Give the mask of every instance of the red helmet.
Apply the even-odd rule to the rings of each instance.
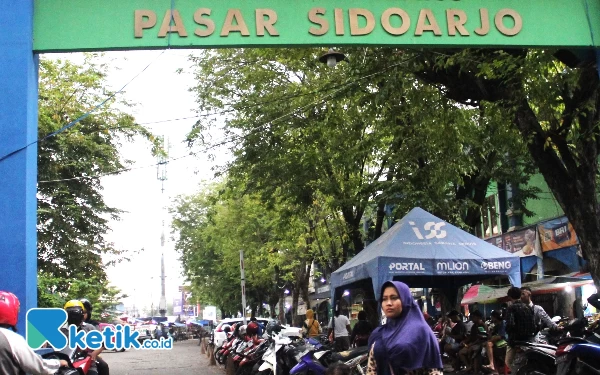
[[[259,331],[259,327],[257,323],[255,322],[251,322],[247,325],[246,330],[246,334],[250,336],[252,336],[257,335]]]
[[[16,326],[20,307],[20,303],[17,297],[12,293],[4,291],[0,291],[0,324],[3,324],[12,326]]]

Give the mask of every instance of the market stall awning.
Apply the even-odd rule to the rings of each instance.
[[[497,300],[501,298],[506,297],[506,288],[495,288],[485,285],[478,284],[470,287],[465,294],[461,302],[462,305],[477,303],[489,303],[499,301]]]
[[[531,288],[533,295],[555,293],[564,290],[569,287],[573,288],[594,283],[589,273],[572,273],[559,276],[553,276],[531,282],[523,283],[523,286]],[[485,285],[473,285],[465,294],[461,302],[461,305],[480,303],[503,301],[507,300],[507,293],[509,286],[497,288],[490,287]]]
[[[521,281],[519,257],[514,255],[464,231],[436,217],[420,208],[416,207],[377,239],[331,275],[332,301],[336,292],[341,295],[342,287],[365,280],[371,280],[374,294],[378,296],[381,285],[385,282],[393,279],[405,282],[411,287],[441,287],[452,289],[477,281],[502,275],[507,275],[513,285],[520,285]]]

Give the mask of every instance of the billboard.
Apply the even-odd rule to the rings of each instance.
[[[216,321],[216,307],[214,306],[206,306],[203,310],[202,314],[202,318],[205,320],[209,320]]]
[[[493,238],[486,239],[486,242],[490,243],[504,250],[520,257],[535,256],[541,257],[542,255],[537,227],[531,227],[516,231],[507,233]]]
[[[569,247],[574,246],[578,244],[577,236],[572,226],[566,217],[556,218],[542,223],[538,225],[538,229],[540,236],[541,247],[543,252]]]

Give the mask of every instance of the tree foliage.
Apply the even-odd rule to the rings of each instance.
[[[419,54],[387,49],[356,48],[345,51],[351,63],[331,69],[317,64],[317,50],[230,50],[213,52],[196,59],[198,84],[195,89],[200,112],[230,111],[223,129],[231,135],[235,159],[224,168],[231,181],[246,180],[249,191],[260,193],[263,200],[268,202],[276,191],[305,213],[319,196],[330,212],[340,212],[346,227],[343,245],[343,260],[363,249],[365,240],[360,225],[366,210],[376,215],[375,237],[381,234],[385,208],[394,206],[396,218],[416,206],[420,206],[449,221],[471,229],[480,224],[480,209],[484,202],[486,191],[491,180],[517,182],[526,180],[531,170],[524,143],[514,129],[506,126],[506,117],[495,108],[484,104],[473,108],[444,95],[436,86],[415,78],[414,67]],[[207,142],[199,135],[215,124],[209,117],[198,122],[190,135],[190,142]],[[525,190],[521,199],[531,198],[530,192]]]
[[[597,183],[600,136],[600,80],[595,64],[591,61],[586,61],[574,68],[567,67],[555,57],[554,51],[540,50],[464,50],[439,53],[429,53],[421,55],[415,67],[415,73],[422,79],[437,85],[446,97],[469,106],[484,104],[504,113],[508,124],[519,132],[526,145],[535,166],[542,175],[577,233],[583,252],[584,258],[588,260],[592,276],[600,288],[600,225]]]
[[[128,104],[112,99],[90,113],[97,105],[113,94],[106,89],[105,66],[94,64],[92,56],[80,65],[68,61],[40,59],[39,78],[38,209],[38,267],[40,274],[40,305],[46,306],[58,299],[72,297],[93,299],[93,285],[110,299],[117,293],[108,286],[102,256],[106,254],[112,255],[114,259],[126,259],[125,251],[115,248],[113,244],[106,241],[109,220],[118,220],[120,210],[106,204],[102,195],[102,187],[99,177],[106,174],[118,173],[130,163],[119,155],[119,148],[122,142],[141,136],[158,145],[147,129],[135,123],[134,117],[117,108],[126,108]],[[77,124],[61,132],[62,127],[77,119],[81,119]],[[47,295],[48,290],[59,294],[60,298]],[[75,290],[84,294],[76,296]],[[99,294],[95,301],[102,301]]]

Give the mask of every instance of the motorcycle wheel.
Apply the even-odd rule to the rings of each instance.
[[[368,357],[367,357],[351,369],[351,375],[366,375],[367,373],[368,361]]]

